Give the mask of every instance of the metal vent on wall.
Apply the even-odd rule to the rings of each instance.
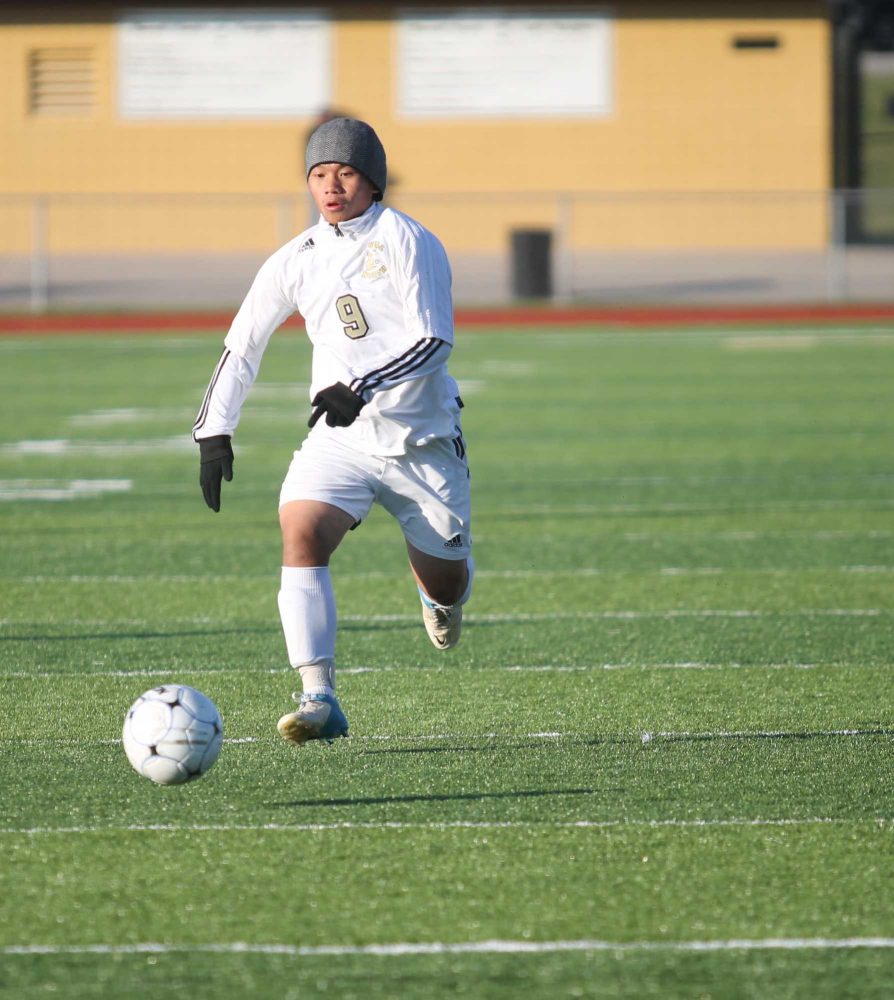
[[[89,114],[94,109],[96,101],[97,79],[93,49],[85,47],[32,49],[29,56],[29,112],[35,115],[64,115],[73,116]]]

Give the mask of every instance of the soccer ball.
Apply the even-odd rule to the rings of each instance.
[[[216,762],[223,740],[223,723],[216,705],[202,693],[186,685],[164,685],[145,692],[134,703],[126,714],[123,730],[123,746],[128,759],[137,772],[160,785],[181,784],[201,777]]]

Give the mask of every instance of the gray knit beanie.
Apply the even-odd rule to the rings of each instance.
[[[373,199],[380,202],[384,193],[387,181],[386,155],[381,142],[373,129],[366,123],[352,118],[338,117],[325,122],[314,131],[308,141],[306,151],[306,177],[313,168],[322,163],[343,163],[351,166],[366,176],[378,190]]]

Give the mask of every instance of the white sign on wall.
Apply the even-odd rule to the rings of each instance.
[[[118,77],[120,114],[125,118],[301,117],[316,114],[330,103],[331,43],[329,22],[321,11],[304,10],[299,13],[261,8],[202,10],[159,7],[151,10],[127,10],[118,22]]]
[[[514,12],[500,8],[466,8],[453,11],[402,10],[398,23],[397,68],[398,112],[408,117],[603,116],[612,110],[613,38],[611,18],[603,12],[589,11]]]

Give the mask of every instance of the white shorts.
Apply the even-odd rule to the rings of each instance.
[[[310,434],[294,455],[281,489],[280,506],[296,500],[319,500],[346,511],[358,524],[367,517],[373,503],[378,503],[397,519],[408,542],[427,555],[454,560],[465,559],[471,552],[469,472],[462,438],[434,440],[423,446],[409,447],[405,455],[385,457],[367,455],[341,443],[335,434]]]

